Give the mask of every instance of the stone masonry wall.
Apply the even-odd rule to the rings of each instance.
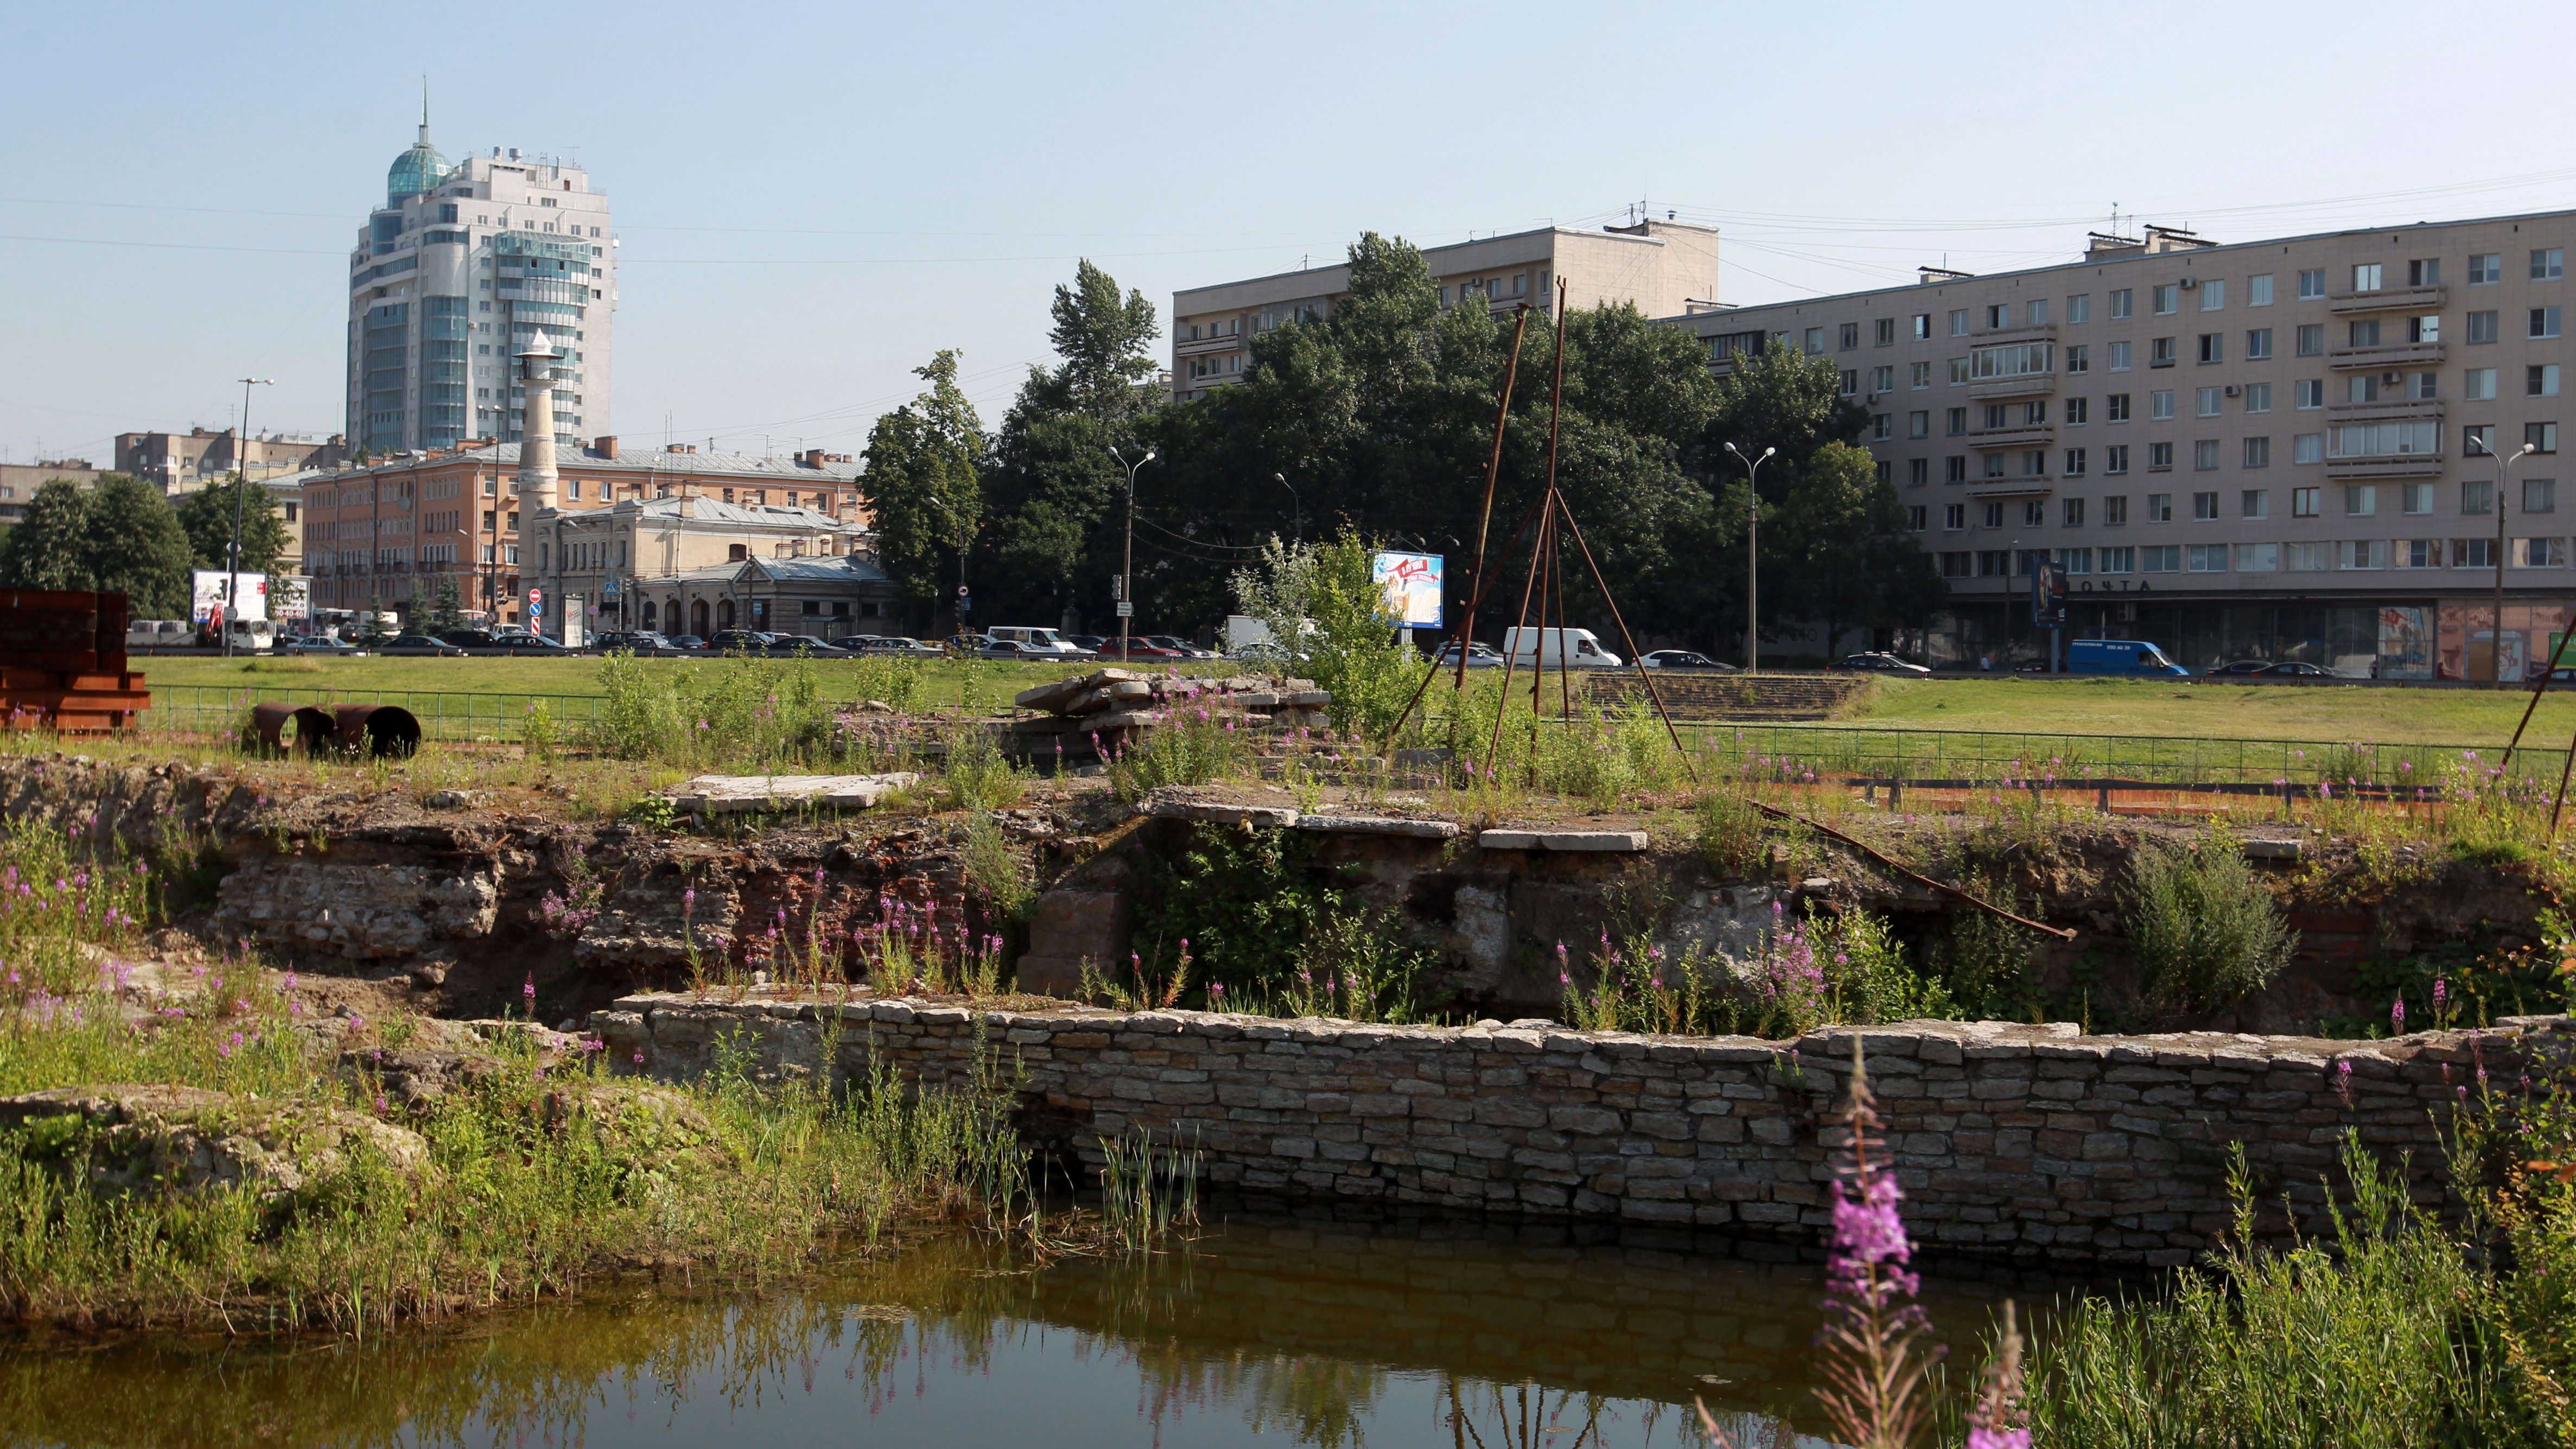
[[[2229,1144],[2242,1143],[2263,1200],[2291,1199],[2306,1233],[2319,1228],[2338,1144],[2348,1126],[2385,1162],[2404,1160],[2419,1201],[2443,1200],[2440,1126],[2483,1063],[2497,1087],[2518,1085],[2528,1056],[2576,1021],[2519,1017],[2485,1033],[2432,1032],[2381,1043],[2198,1034],[2087,1038],[2072,1025],[1923,1022],[1818,1031],[1794,1043],[1576,1032],[1543,1022],[1418,1029],[1184,1012],[992,1012],[904,999],[823,1003],[656,994],[627,997],[591,1018],[619,1068],[681,1078],[708,1070],[720,1039],[739,1032],[759,1073],[856,1075],[879,1061],[927,1087],[966,1087],[982,1053],[1021,1096],[1021,1128],[1035,1142],[1099,1162],[1098,1139],[1143,1127],[1159,1141],[1198,1145],[1211,1183],[1262,1196],[1475,1214],[1661,1223],[1812,1243],[1828,1220],[1829,1155],[1853,1037],[1860,1038],[1917,1237],[1935,1251],[2091,1266],[2181,1264],[2228,1225]],[[2271,1208],[2263,1230],[2285,1233],[2289,1215]]]

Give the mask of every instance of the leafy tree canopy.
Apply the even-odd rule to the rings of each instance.
[[[914,401],[880,417],[871,432],[861,490],[876,520],[881,566],[918,599],[943,599],[949,569],[974,540],[984,516],[978,468],[987,446],[975,410],[957,384],[958,351],[945,348],[915,373],[930,385]]]
[[[192,554],[186,535],[159,490],[128,475],[106,473],[89,488],[61,479],[40,486],[20,523],[0,539],[0,583],[30,588],[113,591],[128,594],[131,615],[142,618],[185,618],[188,611]]]
[[[240,569],[247,573],[271,573],[292,542],[274,494],[262,484],[246,483],[238,473],[186,496],[177,504],[178,519],[189,540],[197,569],[226,569],[238,505],[240,509]]]

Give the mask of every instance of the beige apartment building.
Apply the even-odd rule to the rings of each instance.
[[[213,430],[197,427],[187,432],[133,432],[118,434],[115,444],[116,470],[150,482],[172,497],[192,492],[238,471],[254,481],[277,481],[301,471],[338,468],[346,452],[344,439],[337,436],[325,439],[277,433],[242,438],[234,429]]]
[[[1717,305],[1719,236],[1714,228],[1653,219],[1593,231],[1552,227],[1425,249],[1423,254],[1446,307],[1481,302],[1501,315],[1523,302],[1544,309],[1558,277],[1566,281],[1570,308],[1630,302],[1651,318],[1682,314]],[[1186,400],[1240,380],[1250,361],[1250,339],[1292,319],[1327,316],[1349,292],[1347,262],[1176,292],[1173,299],[1171,385],[1175,399]]]
[[[0,525],[13,524],[23,517],[26,504],[45,483],[60,480],[87,486],[95,482],[101,473],[86,459],[41,460],[33,464],[0,464]]]
[[[2559,448],[2568,413],[2566,258],[2576,245],[2576,211],[2224,243],[2154,226],[2138,238],[2095,234],[2077,262],[1983,277],[1926,268],[1918,285],[1660,319],[1704,337],[1720,370],[1737,354],[1786,345],[1837,362],[1844,392],[1869,411],[1868,443],[1953,592],[1953,607],[1931,632],[1932,653],[1947,660],[2028,656],[2045,648],[2030,622],[2027,575],[2046,557],[2070,575],[2073,637],[2148,638],[2193,667],[2239,658],[2304,659],[2348,673],[2401,678],[2492,678],[2499,646],[2508,679],[2539,666],[2569,624],[2576,490]],[[2506,600],[2499,637],[2494,604],[2500,562]]]
[[[523,520],[516,478],[521,444],[474,440],[455,448],[416,451],[377,463],[312,477],[302,491],[301,541],[315,610],[391,609],[408,620],[435,600],[441,580],[453,581],[462,606],[490,624],[522,624],[526,587],[541,587],[559,601],[582,594],[586,629],[618,628],[606,583],[614,576],[618,606],[638,596],[633,581],[751,556],[804,557],[856,551],[869,534],[855,483],[861,468],[850,456],[814,450],[789,458],[698,451],[689,445],[629,453],[611,436],[555,450],[559,477],[554,507]],[[620,509],[631,525],[621,532],[611,523]]]

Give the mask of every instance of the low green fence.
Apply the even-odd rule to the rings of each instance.
[[[543,702],[558,732],[579,732],[596,720],[606,705],[606,696],[547,693],[487,693],[452,691],[359,691],[227,686],[153,686],[152,703],[141,721],[143,728],[229,734],[244,724],[253,703],[275,702],[326,707],[344,704],[395,705],[416,716],[427,740],[452,743],[518,742],[534,706]]]

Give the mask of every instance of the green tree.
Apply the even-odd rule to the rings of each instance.
[[[984,517],[978,469],[987,448],[974,408],[957,384],[958,351],[944,348],[915,373],[930,384],[914,401],[879,417],[871,432],[861,490],[876,522],[881,567],[919,600],[930,601],[933,611],[944,594],[949,568],[973,542]]]
[[[45,590],[81,590],[93,588],[87,553],[88,492],[78,483],[56,479],[42,484],[31,498],[20,521],[0,537],[0,585]]]
[[[459,590],[453,576],[441,576],[428,607],[417,626],[420,632],[437,635],[464,627]]]
[[[236,473],[185,497],[177,507],[179,521],[188,538],[198,569],[227,569],[237,503],[240,509],[240,570],[247,573],[271,573],[292,542],[275,495],[264,485],[247,483]]]
[[[1766,446],[1778,452],[1760,468],[1760,483],[1767,498],[1784,498],[1819,449],[1831,442],[1856,443],[1867,424],[1866,410],[1841,394],[1839,370],[1830,358],[1806,355],[1786,345],[1773,345],[1754,355],[1737,354],[1732,371],[1718,382],[1715,408],[1707,426],[1705,453],[1711,465],[1739,475],[1743,466],[1723,449],[1730,442],[1747,458],[1758,458]]]
[[[1118,567],[1117,536],[1125,474],[1109,450],[1139,454],[1138,422],[1162,402],[1164,391],[1151,381],[1157,362],[1144,350],[1160,332],[1154,309],[1139,291],[1120,292],[1116,280],[1087,261],[1080,262],[1074,284],[1056,288],[1050,339],[1062,362],[1052,369],[1034,366],[1004,421],[983,477],[988,522],[977,561],[993,606],[1003,613],[1053,621],[1089,603],[1097,610],[1108,606],[1107,576]]]
[[[1243,612],[1263,621],[1278,644],[1333,697],[1332,716],[1336,723],[1375,736],[1391,728],[1430,664],[1399,638],[1399,621],[1371,567],[1380,546],[1347,529],[1321,544],[1284,544],[1273,536],[1257,566],[1236,572],[1232,583]]]
[[[186,536],[159,491],[129,475],[105,474],[89,489],[62,479],[45,483],[31,500],[25,518],[0,541],[0,582],[30,588],[114,591],[128,594],[131,615],[142,618],[184,618],[189,608],[191,555]]]
[[[152,486],[128,475],[108,474],[98,478],[89,499],[84,531],[86,560],[97,589],[127,593],[134,618],[186,618],[190,609],[192,550],[186,534],[164,496]]]
[[[1904,507],[1893,486],[1878,477],[1876,461],[1865,448],[1834,440],[1816,448],[1764,536],[1766,572],[1778,582],[1780,609],[1775,615],[1818,621],[1825,627],[1824,651],[1829,658],[1838,650],[1841,631],[1854,624],[1880,630],[1920,622],[1942,601],[1947,588],[1905,524]]]

